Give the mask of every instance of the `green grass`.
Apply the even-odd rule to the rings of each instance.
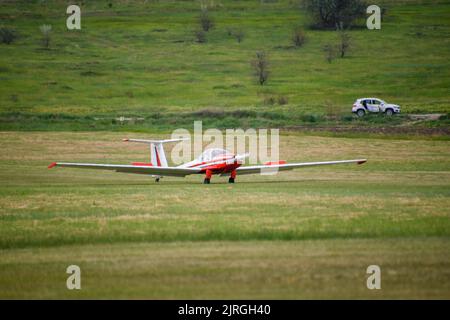
[[[449,240],[442,238],[406,238],[378,240],[366,239],[297,241],[199,242],[150,243],[54,247],[46,249],[32,248],[2,252],[0,275],[1,297],[13,299],[22,298],[38,298],[91,299],[95,298],[148,299],[319,299],[327,298],[332,299],[394,299],[398,298],[435,299],[449,298],[450,262],[448,254]],[[366,267],[373,264],[380,265],[382,274],[382,290],[368,290],[366,286]],[[81,290],[69,290],[65,288],[67,266],[75,263],[81,267]]]
[[[355,98],[363,96],[376,96],[401,105],[404,112],[449,112],[449,73],[450,5],[448,1],[383,1],[388,10],[380,32],[357,27],[350,32],[354,46],[347,58],[335,60],[331,65],[325,61],[322,47],[328,42],[336,41],[337,35],[332,31],[306,31],[308,39],[304,47],[297,49],[291,47],[290,38],[293,27],[307,23],[307,17],[295,1],[278,1],[267,3],[256,1],[215,1],[211,12],[216,25],[208,34],[208,43],[196,44],[193,35],[200,6],[198,1],[164,1],[130,2],[114,1],[111,9],[105,1],[87,2],[82,6],[82,31],[68,31],[65,26],[65,1],[28,2],[20,1],[3,2],[0,6],[0,14],[3,25],[14,28],[21,37],[11,45],[0,44],[0,59],[0,113],[8,114],[12,112],[35,115],[58,114],[82,117],[95,116],[112,118],[122,115],[137,115],[145,117],[169,113],[192,112],[208,108],[223,110],[249,110],[253,112],[272,112],[272,115],[287,114],[300,121],[305,114],[320,118],[331,110],[339,115],[347,114]],[[266,50],[270,59],[271,75],[267,86],[258,86],[253,77],[250,63],[257,50]],[[252,123],[232,115],[223,125],[286,125],[286,122],[268,119]],[[51,48],[47,50],[41,48],[39,26],[45,23],[53,26]],[[266,98],[284,96],[290,101],[287,106],[268,106],[263,103]],[[241,27],[246,35],[241,44],[227,34],[227,29]],[[9,130],[26,129],[19,118],[14,126],[2,116],[1,128]],[[178,126],[174,117],[167,116],[159,120],[167,127]],[[36,127],[44,127],[48,123],[38,118]]]
[[[6,298],[100,298],[318,298],[449,298],[449,273],[450,201],[449,142],[434,140],[398,140],[322,137],[302,135],[283,135],[280,140],[282,157],[287,160],[307,161],[366,157],[370,160],[363,166],[339,166],[300,170],[271,176],[238,176],[236,185],[229,185],[224,178],[214,177],[211,185],[201,185],[202,177],[165,178],[157,185],[150,177],[63,168],[45,169],[54,160],[117,163],[148,160],[148,149],[139,145],[121,145],[122,133],[5,132],[1,134],[0,184],[0,296]],[[378,294],[365,289],[365,268],[370,264],[381,264],[383,272],[383,288]],[[70,264],[79,264],[83,271],[83,289],[76,294],[65,289],[65,268]]]

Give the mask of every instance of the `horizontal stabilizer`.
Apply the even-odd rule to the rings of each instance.
[[[123,139],[123,141],[128,142],[149,143],[147,144],[160,144],[173,142],[177,142],[191,140],[189,139],[173,139],[159,140],[155,140],[137,139],[131,139],[125,138],[127,139]]]

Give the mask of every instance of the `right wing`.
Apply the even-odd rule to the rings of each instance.
[[[56,166],[63,167],[79,168],[90,169],[111,170],[113,171],[126,173],[145,174],[163,176],[168,176],[183,177],[187,175],[200,173],[201,169],[197,168],[189,168],[167,167],[140,166],[132,165],[124,165],[102,164],[78,163],[71,163],[55,162],[48,166],[49,169]]]
[[[313,162],[297,163],[277,164],[248,166],[238,167],[236,171],[238,175],[247,174],[253,174],[264,173],[271,174],[275,173],[279,171],[291,170],[296,168],[305,167],[325,165],[330,165],[341,164],[354,163],[361,164],[365,163],[368,159],[357,159],[353,160],[341,160],[335,161]]]

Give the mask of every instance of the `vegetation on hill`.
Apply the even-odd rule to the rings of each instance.
[[[253,120],[258,125],[269,123],[284,125],[278,119],[288,114],[292,123],[309,123],[301,119],[325,120],[337,115],[341,122],[350,116],[350,108],[356,97],[375,96],[400,105],[406,113],[449,113],[450,70],[449,66],[450,6],[449,1],[380,1],[384,13],[381,30],[367,30],[363,19],[355,20],[354,27],[345,32],[352,43],[343,58],[337,57],[328,62],[322,49],[327,45],[337,47],[342,41],[342,34],[333,30],[317,30],[309,28],[311,14],[296,0],[246,1],[86,1],[81,3],[81,30],[66,30],[66,1],[48,1],[7,1],[0,4],[1,25],[17,35],[9,44],[0,43],[0,129],[14,129],[38,128],[48,124],[38,120],[55,114],[57,118],[72,117],[83,120],[87,117],[113,119],[120,116],[138,116],[150,119],[161,116],[169,120],[162,125],[173,126],[178,121],[170,114],[193,113],[203,110],[221,110],[231,114],[230,126],[251,124],[234,115],[236,111],[275,115],[268,122]],[[257,52],[264,52],[270,60],[270,75],[263,85],[255,78],[252,64]],[[300,45],[293,44],[293,33],[300,28],[305,41]],[[51,32],[41,32],[42,25],[51,26]],[[15,120],[26,119],[26,123],[11,123]],[[199,41],[195,33],[200,31],[203,41]]]

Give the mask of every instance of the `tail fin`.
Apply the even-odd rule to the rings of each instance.
[[[184,141],[188,139],[178,139],[156,140],[133,139],[123,139],[123,141],[132,142],[145,143],[150,145],[151,162],[152,166],[163,167],[168,167],[168,165],[163,146],[164,143],[166,143]]]

